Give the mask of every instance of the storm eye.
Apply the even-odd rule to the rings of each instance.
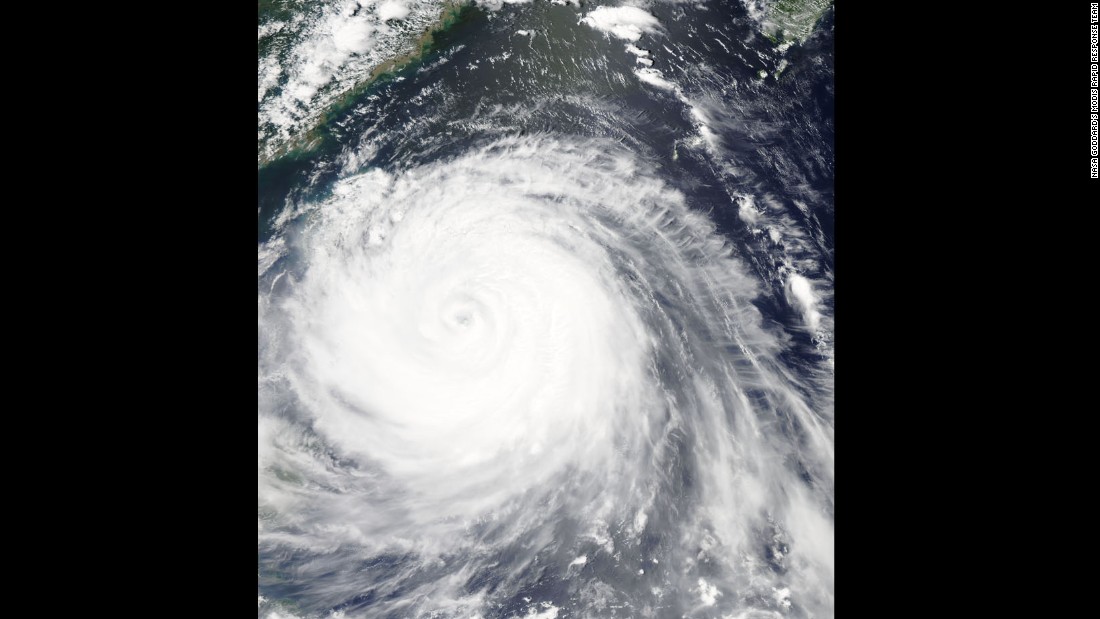
[[[468,326],[474,319],[473,315],[469,312],[464,310],[458,312],[453,316],[453,320],[455,324],[459,326],[464,327]]]

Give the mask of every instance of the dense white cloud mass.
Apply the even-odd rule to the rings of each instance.
[[[802,383],[779,361],[786,339],[765,325],[753,303],[758,287],[707,218],[691,209],[684,195],[657,180],[647,162],[613,142],[546,136],[505,138],[442,161],[389,172],[377,169],[338,181],[329,198],[306,205],[281,221],[279,233],[259,248],[260,405],[259,424],[260,541],[268,556],[296,557],[295,577],[316,587],[295,594],[317,604],[340,602],[341,585],[352,581],[377,597],[371,612],[394,611],[413,600],[408,616],[466,617],[484,613],[499,582],[516,589],[536,565],[564,579],[581,570],[605,570],[571,595],[595,603],[615,599],[616,581],[644,582],[655,603],[666,596],[691,597],[704,606],[727,603],[773,613],[794,603],[809,613],[832,614],[832,398],[826,386]],[[816,298],[809,281],[792,277],[789,292],[812,322]],[[560,608],[533,600],[529,615],[557,617]],[[760,218],[746,206],[743,218]],[[384,601],[396,590],[402,601]]]

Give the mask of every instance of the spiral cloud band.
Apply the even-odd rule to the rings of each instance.
[[[260,518],[260,556],[265,575],[293,569],[300,589],[293,592],[304,614],[343,613],[350,617],[369,604],[369,616],[558,616],[572,608],[609,609],[625,602],[654,616],[772,616],[832,614],[832,418],[829,386],[795,374],[778,360],[786,345],[781,330],[765,325],[755,307],[756,285],[707,217],[692,210],[682,193],[659,180],[639,156],[605,141],[526,136],[499,140],[451,159],[390,172],[375,170],[339,181],[330,197],[300,208],[260,250]],[[536,585],[545,597],[507,597]],[[601,579],[570,578],[599,565]]]

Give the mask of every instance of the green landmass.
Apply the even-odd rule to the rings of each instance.
[[[290,17],[292,11],[287,0],[258,0],[258,18],[259,22],[274,18],[279,19],[286,19]]]
[[[777,0],[772,4],[768,5],[768,14],[764,23],[763,33],[768,39],[777,44],[790,43],[800,43],[810,36],[817,22],[827,9],[833,4],[833,0]]]
[[[367,78],[355,85],[338,101],[327,110],[320,124],[325,125],[332,115],[345,109],[370,87],[381,78],[395,73],[427,55],[432,50],[434,43],[434,35],[449,28],[459,21],[462,11],[469,6],[469,0],[446,0],[439,18],[431,25],[413,42],[411,51],[403,55],[385,61],[374,68]]]
[[[460,20],[464,11],[472,6],[470,0],[445,0],[438,18],[424,30],[420,36],[411,42],[408,53],[387,60],[376,66],[368,76],[348,89],[339,99],[322,112],[317,122],[312,126],[276,149],[269,155],[265,154],[264,143],[259,145],[258,166],[263,167],[278,159],[289,155],[296,157],[306,155],[322,144],[326,136],[325,128],[332,117],[346,110],[367,90],[385,77],[393,75],[426,56],[433,48],[435,35],[448,29]],[[272,14],[282,9],[285,0],[259,0],[259,11],[261,16]]]

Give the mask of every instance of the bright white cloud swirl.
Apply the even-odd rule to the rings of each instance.
[[[338,182],[330,198],[305,207],[260,249],[260,417],[259,455],[261,564],[266,574],[293,568],[296,582],[318,584],[293,593],[309,612],[338,609],[357,617],[354,591],[371,592],[370,613],[399,610],[409,616],[472,616],[505,602],[499,592],[519,590],[533,571],[568,584],[568,596],[530,612],[624,602],[678,615],[703,611],[785,613],[792,605],[809,614],[832,614],[832,412],[830,388],[797,376],[779,358],[787,346],[779,331],[766,327],[752,303],[757,287],[708,218],[655,176],[647,163],[613,143],[528,136],[501,140],[457,158],[393,172],[376,170]],[[595,577],[571,580],[581,570]]]

